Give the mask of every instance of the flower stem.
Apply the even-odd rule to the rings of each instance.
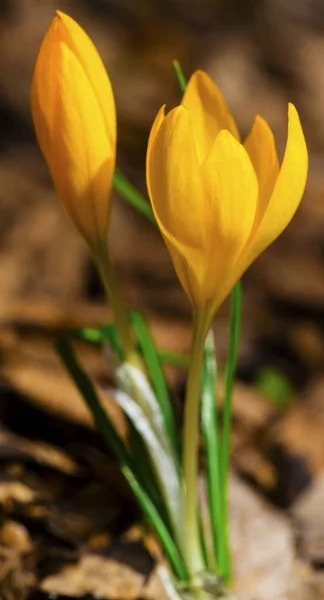
[[[188,373],[184,418],[183,451],[184,490],[185,529],[186,559],[187,567],[192,578],[204,570],[204,564],[201,547],[198,516],[198,460],[199,438],[200,404],[201,382],[205,339],[208,328],[206,311],[199,311],[194,318],[194,324],[191,360]]]
[[[113,266],[111,262],[107,245],[102,244],[93,250],[93,254],[101,279],[107,300],[112,310],[115,324],[120,340],[124,355],[125,362],[137,364],[135,347],[131,336],[131,332],[127,317],[127,313]]]

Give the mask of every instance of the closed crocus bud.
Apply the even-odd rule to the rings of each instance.
[[[197,70],[190,79],[181,104],[165,115],[164,106],[160,110],[151,130],[147,155],[147,186],[156,219],[170,253],[178,277],[194,308],[207,309],[211,317],[253,260],[278,237],[291,220],[302,198],[307,178],[308,154],[297,110],[290,104],[288,110],[288,135],[284,157],[280,168],[273,134],[267,123],[259,115],[255,119],[251,131],[243,145],[240,141],[236,124],[219,89],[206,73]]]
[[[95,46],[80,26],[71,17],[57,11],[43,40],[37,59],[33,74],[31,92],[31,102],[32,114],[39,144],[47,163],[57,191],[65,212],[76,229],[92,247],[102,243],[106,237],[110,219],[110,195],[115,165],[116,141],[116,114],[113,94],[109,78]]]

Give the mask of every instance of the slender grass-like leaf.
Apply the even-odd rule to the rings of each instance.
[[[188,572],[186,566],[178,549],[154,505],[147,496],[145,492],[136,479],[131,471],[127,467],[123,467],[123,472],[137,499],[152,526],[155,530],[173,569],[174,573],[178,577],[179,581],[187,582],[189,578]]]
[[[226,533],[226,529],[224,525],[222,483],[221,479],[219,459],[220,459],[219,448],[219,426],[216,400],[217,370],[213,334],[211,330],[206,338],[204,364],[202,382],[202,395],[201,418],[207,466],[206,480],[208,496],[208,503],[209,517],[216,561],[214,568],[220,576],[223,574],[226,560],[225,558],[226,546],[224,542],[224,536]]]
[[[183,581],[188,580],[188,573],[182,557],[165,524],[136,471],[134,460],[107,414],[100,400],[90,379],[80,364],[69,340],[62,338],[56,342],[56,349],[65,367],[83,398],[93,417],[98,430],[106,443],[115,456],[125,477],[133,491],[145,515],[156,532],[176,576]]]
[[[127,394],[140,406],[152,429],[164,449],[168,455],[173,456],[173,449],[165,425],[162,412],[158,401],[145,375],[136,367],[127,363],[122,363],[119,367],[115,369],[115,377],[118,388]]]
[[[175,59],[172,62],[175,72],[178,82],[179,87],[181,92],[184,93],[187,85],[187,82],[185,77],[181,66],[179,61]]]
[[[160,404],[158,400],[143,373],[135,367],[127,363],[122,363],[118,365],[114,365],[114,372],[117,383],[121,389],[134,398],[141,407],[155,433],[167,454],[173,457],[178,467],[179,459],[175,450],[175,441],[170,436],[167,427],[163,412],[163,408],[167,407],[167,399],[170,403],[169,408],[169,419],[173,418],[171,402],[165,395],[162,400],[163,384],[162,378],[164,373],[160,372],[159,387],[161,402]],[[121,360],[121,351],[116,331],[113,324],[109,323],[101,328],[101,333],[103,342],[106,340]],[[140,319],[135,317],[134,321],[137,323],[137,332],[141,338],[141,343],[149,343],[148,336],[144,336],[144,322],[140,324]],[[147,345],[145,355],[142,356],[149,361],[149,375],[152,371],[152,367],[156,367],[155,372],[157,378],[159,376],[157,366],[160,368],[159,363],[155,362],[150,355]],[[99,336],[94,335],[94,330],[92,330],[90,336],[91,342],[94,338],[97,340]],[[150,348],[153,354],[154,348],[152,340]],[[78,333],[82,336],[83,333],[81,329]],[[168,394],[167,388],[165,387],[166,394]],[[85,335],[89,336],[87,330]],[[173,425],[174,429],[175,436],[175,425]]]
[[[95,345],[101,345],[103,341],[103,336],[101,328],[88,327],[82,328],[73,328],[68,330],[65,335],[65,338],[75,339],[79,339],[90,344]]]
[[[145,443],[137,429],[130,418],[126,414],[125,416],[127,422],[129,451],[133,459],[136,463],[136,472],[140,474],[141,480],[145,482],[145,487],[150,497],[158,511],[164,522],[168,527],[169,531],[171,531],[170,520],[162,496],[160,492],[147,448]]]
[[[97,345],[101,345],[105,340],[104,332],[107,326],[115,327],[113,323],[107,323],[100,327],[73,328],[68,331],[68,337],[75,339],[79,339],[90,344]],[[190,355],[185,353],[181,353],[170,351],[169,350],[156,348],[157,356],[161,364],[165,364],[176,367],[186,369],[188,368],[190,361]],[[112,349],[120,356],[120,349],[119,345]],[[116,340],[116,333],[114,337]]]
[[[121,172],[119,169],[116,169],[113,182],[115,190],[131,205],[139,212],[147,218],[152,224],[156,226],[156,222],[153,211],[149,202],[145,198],[129,181]]]
[[[231,300],[228,351],[225,374],[225,379],[224,402],[222,428],[221,455],[221,476],[224,487],[228,478],[230,443],[231,415],[232,411],[232,397],[239,346],[240,333],[241,327],[242,305],[242,289],[241,284],[239,281],[232,291]]]
[[[93,417],[98,430],[110,448],[121,464],[128,464],[131,458],[126,447],[115,426],[109,418],[100,400],[90,379],[81,366],[77,358],[74,350],[70,342],[67,338],[60,338],[55,345],[57,351],[66,369],[70,375],[89,409]]]
[[[229,583],[231,576],[231,559],[229,545],[228,518],[228,484],[229,468],[230,446],[231,418],[232,412],[232,398],[239,345],[242,311],[242,290],[241,283],[238,282],[231,293],[231,300],[229,334],[228,353],[225,374],[225,382],[221,444],[220,451],[221,481],[221,487],[223,495],[223,509],[224,523],[227,530],[224,538],[226,542],[225,562],[224,573],[225,580]]]
[[[160,406],[168,436],[172,443],[175,454],[179,460],[178,451],[179,443],[177,438],[175,421],[174,416],[174,412],[165,377],[161,365],[159,357],[148,327],[144,319],[139,313],[134,311],[130,315],[130,321],[133,328],[143,357],[151,383]]]
[[[119,340],[117,330],[114,323],[105,323],[101,328],[103,339],[103,343],[108,345],[113,351],[117,358],[121,361],[123,360],[123,352],[121,344]]]
[[[168,513],[177,544],[182,548],[184,543],[182,490],[181,483],[172,453],[168,452],[161,442],[150,421],[140,405],[131,397],[126,393],[118,389],[112,391],[115,399],[118,404],[131,421],[141,436],[146,445],[147,451],[151,458],[152,466],[154,470],[155,477],[159,485]]]
[[[215,559],[214,552],[211,552],[212,548],[209,542],[209,527],[206,529],[207,524],[203,518],[202,510],[198,516],[199,522],[199,532],[200,542],[203,559],[205,566],[205,570],[209,571],[214,569]]]

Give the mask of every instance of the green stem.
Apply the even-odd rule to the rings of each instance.
[[[223,500],[224,522],[227,529],[225,537],[227,545],[226,552],[225,579],[229,584],[231,570],[230,559],[228,524],[228,482],[229,468],[230,446],[231,418],[232,412],[232,398],[235,374],[238,355],[242,310],[242,289],[241,284],[239,281],[232,291],[231,300],[230,316],[229,339],[228,355],[227,359],[225,377],[225,391],[222,428],[222,436],[220,452],[221,474],[221,486],[223,493]]]
[[[112,310],[115,324],[123,351],[125,361],[132,363],[136,362],[136,356],[134,344],[132,338],[126,310],[112,263],[110,259],[108,247],[105,244],[92,251],[99,271],[107,300]]]
[[[207,316],[205,311],[200,311],[195,315],[194,322],[192,350],[187,383],[184,420],[183,449],[184,491],[185,533],[185,540],[187,552],[186,561],[189,572],[192,578],[204,570],[204,563],[201,548],[198,514],[198,464],[200,400],[202,371],[205,339],[207,332]]]

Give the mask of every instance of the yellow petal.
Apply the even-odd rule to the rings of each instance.
[[[151,128],[151,129],[148,141],[147,150],[146,161],[148,165],[148,163],[150,159],[151,153],[151,149],[157,133],[158,132],[163,121],[165,117],[165,105],[163,105],[158,112]],[[149,178],[147,178],[147,185],[149,185]],[[148,190],[149,192],[149,196],[150,194],[150,190]]]
[[[308,156],[306,144],[304,136],[297,111],[293,105],[289,103],[288,118],[288,134],[286,148],[282,165],[270,200],[259,225],[249,245],[246,258],[246,266],[252,262],[258,255],[278,237],[290,222],[296,211],[303,195],[306,183],[308,166]]]
[[[203,251],[187,247],[183,248],[175,245],[164,238],[179,280],[183,288],[190,300],[194,308],[204,308],[206,301],[204,285],[204,282],[206,278],[206,269]]]
[[[59,54],[60,76],[58,77],[54,101],[54,118],[55,126],[52,131],[51,150],[51,171],[64,209],[81,234],[89,240],[105,235],[107,231],[110,207],[109,196],[114,167],[114,154],[106,134],[102,113],[98,108],[97,100],[84,70],[75,56],[65,44],[59,44]]]
[[[61,12],[53,19],[41,45],[33,74],[31,90],[31,103],[32,113],[39,144],[47,162],[66,213],[79,231],[89,242],[106,235],[109,222],[110,204],[110,192],[114,168],[116,145],[116,118],[113,94],[108,76],[96,49],[86,34],[75,21]]]
[[[189,114],[181,105],[169,112],[160,125],[156,134],[150,143],[147,158],[147,185],[153,210],[161,232],[165,239],[180,280],[185,290],[191,297],[196,296],[196,280],[203,281],[204,270],[205,266],[203,258],[205,239],[204,234],[204,204],[197,157]]]
[[[163,233],[171,241],[175,240],[181,244],[195,248],[201,247],[202,243],[201,237],[203,218],[203,198],[198,164],[193,137],[189,114],[183,107],[177,107],[167,114],[161,125],[152,143],[148,157],[147,174],[152,206],[157,220]]]
[[[244,146],[249,155],[258,179],[259,189],[259,193],[257,210],[255,222],[255,227],[258,225],[266,209],[272,194],[279,172],[279,164],[274,137],[272,132],[266,121],[261,116],[256,116],[250,132],[244,143]]]
[[[227,131],[223,130],[218,135],[211,151],[201,167],[201,179],[203,183],[205,195],[206,259],[208,267],[205,295],[217,306],[224,298],[224,284],[238,257],[242,252],[250,235],[255,217],[258,193],[258,184],[256,175],[248,154],[242,145]]]
[[[105,68],[95,46],[89,37],[76,21],[61,11],[57,11],[57,17],[58,21],[57,26],[58,30],[57,34],[61,42],[66,45],[75,56],[82,66],[91,85],[99,107],[102,113],[107,136],[113,148],[116,143],[116,115],[114,97],[110,81]]]
[[[57,33],[58,19],[54,18],[42,42],[34,69],[31,86],[31,110],[39,145],[47,162],[50,163],[51,131],[53,120],[53,112],[56,83],[56,77],[59,73],[58,58],[58,40]]]
[[[181,104],[189,111],[191,117],[197,150],[199,163],[203,162],[212,146],[218,133],[223,129],[230,131],[235,138],[239,140],[239,133],[234,119],[230,111],[220,90],[211,78],[203,71],[198,70],[192,76],[189,81]]]

